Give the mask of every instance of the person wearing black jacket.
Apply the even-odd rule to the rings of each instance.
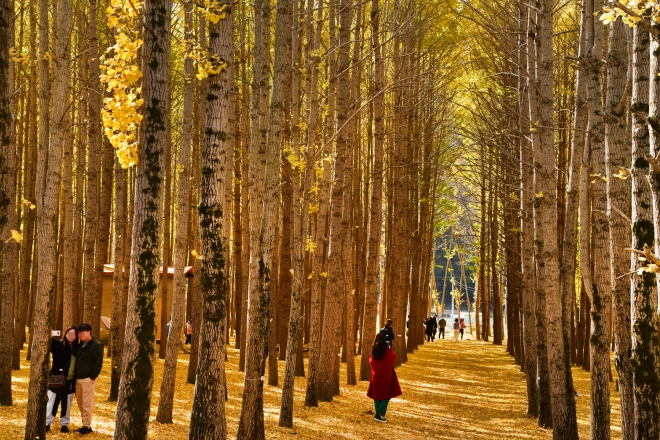
[[[50,371],[50,375],[57,375],[64,374],[66,379],[64,387],[58,388],[49,387],[47,394],[48,400],[46,414],[46,431],[49,431],[50,427],[56,416],[58,408],[61,404],[61,412],[60,416],[61,432],[69,432],[68,424],[70,420],[70,408],[75,390],[75,374],[76,356],[78,348],[77,331],[75,327],[71,327],[65,331],[61,340],[52,338],[51,348],[52,360],[52,367]],[[58,335],[59,332],[53,332],[53,336]]]
[[[429,317],[423,321],[423,325],[425,326],[425,333],[427,337],[427,342],[432,342],[434,339],[434,328],[433,319]]]
[[[385,326],[380,331],[380,333],[384,333],[386,335],[387,341],[390,347],[391,347],[395,336],[392,327],[392,320],[387,318]]]
[[[77,327],[80,343],[75,371],[76,379],[76,400],[82,416],[83,427],[77,431],[81,434],[87,434],[93,432],[91,426],[95,384],[97,378],[101,371],[103,362],[103,345],[92,337],[92,328],[90,324],[84,323]]]
[[[432,315],[430,319],[431,320],[432,328],[432,334],[431,341],[433,342],[435,337],[438,325],[437,320],[435,315]]]

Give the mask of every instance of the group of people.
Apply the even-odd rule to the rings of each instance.
[[[52,367],[49,374],[48,389],[47,394],[48,398],[46,418],[46,431],[48,431],[57,414],[58,408],[61,408],[60,418],[61,432],[69,432],[70,409],[74,393],[82,419],[82,427],[76,431],[80,434],[87,434],[93,432],[91,427],[95,385],[103,364],[103,345],[93,337],[91,324],[83,323],[76,327],[70,327],[61,336],[59,331],[53,331],[51,348],[52,360]],[[56,339],[57,335],[62,338]]]
[[[435,315],[428,317],[422,322],[425,327],[425,333],[427,337],[427,342],[431,342],[434,341],[436,333],[439,330],[438,338],[442,337],[443,340],[445,335],[446,321],[443,317],[437,320]],[[453,326],[454,333],[453,340],[457,342],[460,334],[460,339],[463,339],[466,326],[465,322],[463,318],[455,318]]]
[[[371,368],[371,376],[367,396],[373,399],[376,411],[374,420],[381,423],[387,422],[385,416],[390,399],[400,396],[402,393],[394,367],[396,360],[396,355],[391,347],[395,335],[392,326],[392,319],[387,319],[385,325],[377,334],[373,344],[369,361]],[[429,341],[433,341],[438,328],[443,339],[447,320],[443,318],[437,320],[435,315],[424,319],[425,332]],[[453,340],[458,341],[459,335],[462,340],[466,326],[463,318],[455,318],[453,325],[454,335]]]

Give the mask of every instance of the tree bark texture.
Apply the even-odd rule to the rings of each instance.
[[[14,88],[11,71],[13,67],[8,50],[13,46],[13,5],[11,0],[1,0],[0,5],[0,241],[0,248],[2,263],[0,270],[0,356],[3,360],[0,366],[0,405],[12,406],[12,392],[11,379],[12,363],[10,362],[14,340],[14,307],[15,287],[13,266],[18,256],[18,241],[6,239],[11,236],[10,229],[18,230],[15,211],[16,167],[12,96]]]
[[[88,144],[87,183],[86,193],[85,212],[83,279],[83,321],[90,324],[95,332],[100,332],[101,291],[97,291],[95,260],[96,240],[98,236],[97,223],[99,219],[99,193],[102,149],[101,126],[101,100],[99,48],[99,42],[97,32],[97,12],[98,4],[97,0],[89,0],[89,7],[88,35],[89,47],[87,88]]]
[[[632,194],[632,244],[635,249],[642,251],[646,248],[657,250],[655,223],[656,206],[652,202],[652,193],[656,191],[658,174],[650,172],[649,155],[656,148],[650,144],[649,136],[652,129],[648,127],[643,118],[649,109],[649,93],[651,89],[650,74],[650,37],[648,31],[637,27],[633,31],[633,82],[631,110],[633,115]],[[657,372],[658,354],[657,279],[656,274],[642,270],[633,274],[631,287],[632,313],[632,355],[631,362],[633,369],[635,425],[635,439],[652,439],[660,436],[660,406],[657,401],[659,380]],[[638,256],[633,253],[631,257],[631,266],[633,270],[648,267],[649,261],[638,261]],[[654,191],[649,188],[649,177]],[[658,113],[657,106],[654,113]]]
[[[144,102],[144,117],[141,124],[134,194],[134,212],[126,327],[122,365],[122,372],[116,412],[115,439],[147,439],[154,368],[154,357],[156,330],[156,303],[158,288],[160,263],[159,252],[162,213],[163,179],[165,159],[166,128],[168,115],[168,83],[170,40],[170,21],[171,11],[166,0],[147,0],[143,10],[145,20],[142,68],[143,73],[142,90]]]
[[[537,192],[543,194],[536,201],[536,212],[538,219],[539,233],[537,237],[538,254],[540,258],[538,262],[538,292],[542,291],[546,298],[548,366],[562,365],[562,368],[549,368],[552,403],[552,411],[554,435],[558,438],[573,439],[578,438],[574,394],[568,390],[567,385],[572,383],[571,371],[565,368],[565,348],[562,336],[562,305],[559,278],[557,235],[557,220],[555,183],[556,185],[554,136],[552,72],[553,64],[553,50],[552,46],[553,24],[552,6],[548,1],[543,0],[540,6],[538,39],[540,60],[538,67],[539,100],[540,142],[539,149],[534,151],[535,157]]]
[[[193,90],[193,64],[192,59],[187,57],[184,62],[183,108],[182,139],[179,163],[177,167],[179,183],[177,195],[178,212],[176,226],[171,325],[168,340],[160,392],[160,398],[156,420],[161,423],[172,423],[172,415],[178,354],[181,343],[181,331],[185,326],[186,276],[185,271],[188,242],[189,191],[190,187],[191,167],[190,153],[191,149]],[[184,4],[185,39],[193,39],[193,7],[192,0],[187,0]]]
[[[49,361],[51,318],[54,294],[56,289],[56,260],[58,216],[58,199],[61,180],[61,168],[63,153],[63,145],[58,143],[46,148],[41,148],[39,153],[48,154],[44,176],[47,184],[37,193],[41,196],[37,199],[37,228],[39,232],[38,263],[38,280],[34,300],[34,316],[40,316],[34,322],[31,333],[32,341],[30,384],[28,391],[28,403],[25,433],[26,440],[45,437],[45,415],[48,372],[50,368]],[[40,1],[40,23],[42,27],[40,37],[44,38],[39,55],[43,56],[48,49],[48,1]],[[42,93],[42,105],[47,102]],[[40,81],[46,81],[46,76],[42,75]],[[65,83],[59,87],[67,88]],[[41,69],[42,74],[46,71]]]
[[[609,36],[610,43],[607,59],[607,92],[605,108],[605,142],[607,189],[608,202],[607,211],[609,219],[611,287],[613,302],[613,320],[615,339],[615,355],[614,362],[617,372],[618,386],[621,408],[622,440],[634,440],[634,411],[633,378],[631,362],[631,307],[628,281],[625,276],[630,270],[629,253],[625,248],[629,245],[629,225],[631,199],[629,191],[630,185],[621,174],[632,154],[631,148],[627,142],[626,130],[628,125],[625,116],[628,80],[632,68],[629,64],[629,41],[623,20],[617,20],[610,25]]]
[[[225,181],[225,167],[230,166],[227,160],[233,148],[233,140],[226,136],[230,129],[230,111],[228,94],[232,92],[230,69],[225,68],[217,75],[210,76],[209,81],[204,148],[202,152],[201,193],[199,216],[202,256],[201,282],[203,298],[203,317],[200,329],[200,350],[189,434],[190,439],[225,439],[227,435],[225,412],[225,327],[227,319],[228,287],[228,265],[229,231],[224,229],[224,216],[231,214],[223,211],[224,193],[232,189],[232,182]],[[210,43],[210,52],[217,54],[228,65],[234,61],[228,55],[232,53],[233,15],[234,10],[230,3],[224,3],[227,16],[216,23],[209,23]]]

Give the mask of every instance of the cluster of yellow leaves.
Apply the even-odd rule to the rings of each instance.
[[[184,40],[182,43],[182,50],[186,58],[192,59],[197,69],[196,77],[199,80],[206,78],[210,75],[216,75],[222,72],[227,67],[227,63],[217,54],[209,55],[207,51],[202,49],[198,43],[192,40]],[[190,78],[185,78],[185,81],[190,81]]]
[[[22,202],[24,206],[29,207],[31,210],[36,208],[36,206],[30,201],[26,199],[23,199]]]
[[[317,246],[316,242],[312,240],[312,238],[309,234],[306,238],[305,249],[305,251],[308,251],[314,254],[317,247]]]
[[[16,52],[15,48],[10,48],[9,50],[9,54],[11,58],[14,63],[19,64],[23,63],[27,64],[29,61],[29,56],[27,52],[22,54]]]
[[[206,16],[209,21],[216,24],[222,19],[226,19],[226,10],[227,4],[222,4],[221,0],[206,0],[205,2]]]
[[[101,82],[106,84],[106,90],[110,95],[104,99],[104,107],[102,111],[102,117],[105,133],[111,144],[117,151],[117,155],[122,167],[127,168],[138,163],[138,152],[137,131],[143,116],[138,109],[144,104],[140,96],[141,89],[136,86],[137,81],[143,76],[137,64],[138,50],[142,44],[137,32],[139,24],[138,19],[144,2],[127,0],[112,0],[106,10],[107,26],[116,31],[116,44],[108,48],[103,58]]]
[[[646,19],[655,25],[660,24],[660,1],[630,0],[620,0],[620,2],[625,8],[629,9],[632,13],[628,13],[621,9],[616,7],[604,7],[603,12],[600,16],[600,20],[607,26],[621,16],[624,23],[631,27],[635,27],[642,19]],[[595,12],[594,15],[600,14],[600,12]]]
[[[306,166],[305,155],[307,149],[303,146],[299,147],[299,154],[297,154],[295,150],[291,144],[288,142],[284,149],[284,153],[287,160],[291,165],[292,169],[301,173],[305,170]]]
[[[590,177],[595,177],[595,179],[591,180],[591,183],[595,183],[598,179],[605,181],[605,182],[609,182],[609,178],[606,177],[601,174],[597,173],[594,173],[590,174]]]
[[[621,168],[620,168],[618,173],[613,175],[613,177],[623,180],[627,179],[631,175],[629,171],[627,169]]]

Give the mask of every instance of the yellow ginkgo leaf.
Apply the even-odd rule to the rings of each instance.
[[[11,238],[10,238],[4,243],[7,243],[13,239],[16,243],[20,243],[22,240],[22,235],[19,231],[11,229]]]
[[[539,192],[535,194],[536,199],[537,198],[541,198],[545,196],[544,195],[543,192]]]
[[[201,255],[200,256],[196,250],[192,250],[191,253],[192,256],[197,259],[203,259],[203,257]]]

